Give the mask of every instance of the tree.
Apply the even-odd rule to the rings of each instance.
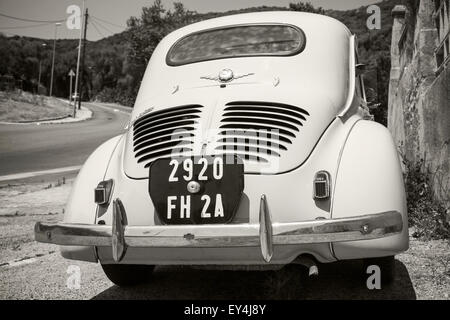
[[[174,11],[166,11],[163,6],[160,0],[156,0],[150,7],[144,7],[140,18],[132,17],[128,20],[127,24],[130,29],[129,49],[127,59],[128,65],[134,76],[138,77],[142,77],[150,57],[156,47],[163,37],[172,31],[195,21],[195,12],[189,11],[185,9],[183,3],[174,3]]]
[[[321,7],[316,8],[309,2],[299,2],[297,3],[290,3],[289,5],[289,9],[293,11],[297,11],[314,13],[321,14],[325,14],[325,10]]]
[[[141,18],[131,17],[127,22],[130,31],[129,46],[126,61],[126,73],[130,76],[124,81],[131,86],[131,90],[128,94],[136,95],[142,78],[149,60],[156,47],[165,36],[172,31],[186,25],[197,21],[196,12],[186,10],[182,3],[174,3],[174,7],[173,11],[165,9],[160,0],[156,0],[151,6],[142,8]]]

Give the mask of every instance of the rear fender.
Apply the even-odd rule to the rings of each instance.
[[[103,180],[109,164],[112,154],[119,143],[122,135],[110,139],[98,147],[89,157],[84,164],[77,177],[73,185],[72,190],[66,208],[64,218],[64,223],[94,224],[96,220],[97,205],[94,200],[94,190],[97,186],[99,182]],[[96,262],[97,258],[94,247],[84,246],[61,246],[61,252],[62,256],[68,259],[82,260],[87,261]]]
[[[401,213],[403,221],[403,231],[399,234],[374,240],[370,240],[336,243],[332,244],[336,259],[354,259],[395,255],[407,249],[409,244],[407,214],[405,193],[401,167],[397,150],[389,131],[383,126],[372,121],[360,120],[355,124],[346,141],[341,157],[334,191],[332,209],[332,218],[341,218],[390,211],[397,211]]]

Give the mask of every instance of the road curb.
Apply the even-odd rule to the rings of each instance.
[[[77,166],[72,166],[57,168],[45,170],[29,172],[17,173],[1,176],[0,177],[0,182],[16,180],[24,179],[39,176],[50,174],[55,174],[67,172],[78,171],[82,168],[82,165],[75,165]]]
[[[67,115],[65,116],[52,118],[36,120],[25,120],[14,122],[12,123],[20,123],[24,124],[38,122],[52,121],[65,119],[66,118],[71,117],[71,115]]]
[[[94,114],[94,112],[90,109],[88,107],[82,106],[82,107],[90,112],[89,116],[85,118],[79,118],[81,119],[73,118],[71,114],[64,116],[60,117],[50,118],[38,120],[24,120],[13,122],[6,122],[0,121],[0,124],[9,125],[21,125],[38,124],[36,125],[45,124],[56,124],[73,123],[80,122],[88,120],[92,118]],[[72,121],[63,121],[63,120],[71,118],[75,120]]]
[[[0,121],[0,124],[14,125],[21,124],[25,125],[26,124],[30,124],[47,121],[55,121],[64,119],[70,117],[70,115],[66,115],[66,116],[54,118],[45,119],[41,120],[23,120],[15,122],[8,122]]]

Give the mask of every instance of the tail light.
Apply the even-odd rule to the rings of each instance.
[[[321,171],[317,172],[314,178],[313,187],[313,195],[314,199],[319,200],[324,200],[329,198],[330,196],[330,191],[331,187],[330,186],[331,182],[330,175],[327,171]]]
[[[112,191],[113,187],[113,181],[112,179],[104,181],[101,181],[95,189],[94,193],[95,199],[95,203],[96,203],[101,206],[108,205],[110,201]]]

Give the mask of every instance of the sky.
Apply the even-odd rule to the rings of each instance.
[[[0,32],[8,35],[20,35],[48,39],[53,39],[56,31],[56,38],[79,38],[80,30],[70,30],[64,21],[60,26],[56,27],[53,21],[66,19],[70,16],[66,11],[70,5],[78,5],[81,9],[83,0],[0,0]],[[88,26],[87,39],[94,41],[122,31],[126,28],[126,21],[131,16],[140,16],[142,7],[151,5],[154,0],[86,0],[86,5],[92,18]],[[216,11],[224,11],[265,5],[270,6],[287,6],[291,2],[300,2],[296,0],[177,0],[184,4],[187,9],[203,13]],[[345,10],[368,5],[380,0],[308,0],[315,6],[321,6],[327,9]],[[172,8],[173,0],[162,0],[163,5],[167,8]],[[22,21],[5,17],[4,15],[22,19],[35,21]]]

